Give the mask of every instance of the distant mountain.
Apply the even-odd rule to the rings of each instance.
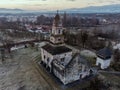
[[[4,8],[0,8],[0,13],[9,13],[20,12],[24,12],[26,10],[18,9],[10,9]]]
[[[61,10],[60,9],[60,13],[67,11],[65,12],[70,13],[120,13],[120,4],[114,4],[112,5],[98,6],[92,6],[84,8],[74,8]],[[0,13],[32,13],[36,14],[37,12],[37,14],[42,13],[56,13],[56,11],[41,10],[35,11],[28,10],[16,9],[12,9],[0,8]]]
[[[21,9],[10,9],[4,8],[0,8],[0,11],[25,11]]]
[[[66,11],[70,13],[120,13],[120,4],[114,4],[112,5],[98,6],[92,6],[84,8],[75,8],[62,10],[62,11]]]

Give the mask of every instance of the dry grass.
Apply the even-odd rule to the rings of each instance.
[[[40,75],[39,73],[33,65],[33,62],[32,64],[31,59],[36,56],[39,55],[39,51],[37,52],[33,49],[28,48],[26,49],[22,49],[18,50],[13,53],[14,54],[12,59],[6,59],[6,62],[5,63],[0,65],[0,90],[46,90],[44,89],[48,90],[50,89],[45,89],[49,87],[49,86],[46,82]]]

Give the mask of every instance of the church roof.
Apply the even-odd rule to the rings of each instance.
[[[56,15],[54,18],[54,22],[55,26],[59,26],[60,22],[61,24],[60,19],[60,14],[59,16],[58,11]]]
[[[109,48],[105,47],[107,48],[104,48],[100,50],[97,52],[97,56],[102,57],[100,58],[106,59],[110,58],[112,54],[112,52]]]
[[[54,21],[59,21],[60,19],[60,17],[58,13],[57,13],[54,19],[56,20]]]
[[[42,48],[53,55],[61,54],[64,53],[72,51],[71,49],[65,46],[56,46],[56,47],[49,44],[46,45],[42,47]]]
[[[68,68],[69,67],[72,62],[73,64],[73,62],[76,58],[77,57],[78,57],[78,61],[79,65],[80,63],[86,66],[86,67],[90,67],[90,66],[89,62],[85,59],[86,58],[82,56],[78,53],[76,53],[68,64],[67,66],[66,64],[66,68]]]
[[[58,60],[54,60],[53,63],[53,64],[58,71],[61,71],[67,69],[73,68],[73,66],[76,61],[76,59],[78,59],[78,63],[81,64],[85,65],[87,68],[90,68],[90,65],[88,61],[82,56],[78,53],[76,53],[72,58],[68,64],[64,65],[59,61]]]

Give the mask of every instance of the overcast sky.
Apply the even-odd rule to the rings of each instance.
[[[0,3],[0,8],[16,8],[30,10],[55,10],[71,8],[81,8],[91,6],[100,6],[105,5],[116,4],[120,4],[120,0],[1,0]]]

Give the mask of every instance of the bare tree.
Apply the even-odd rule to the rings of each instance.
[[[116,62],[120,62],[120,53],[119,49],[116,49],[114,52],[114,61]]]
[[[85,31],[82,30],[81,32],[77,34],[77,42],[78,44],[82,43],[82,46],[84,49],[85,45],[86,41],[87,43],[88,37],[88,33],[89,32]]]

